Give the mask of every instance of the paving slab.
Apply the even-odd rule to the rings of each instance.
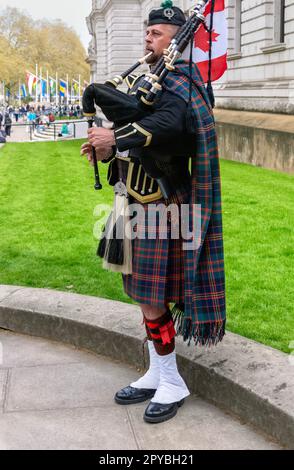
[[[68,410],[32,411],[13,413],[6,413],[1,416],[0,427],[0,450],[137,450],[136,442],[129,423],[126,409],[112,406],[107,408],[102,406],[98,407],[72,409]]]
[[[253,450],[278,449],[276,443],[270,441],[266,438],[230,415],[225,413],[214,406],[206,402],[198,397],[194,396],[188,398],[185,404],[180,410],[176,421],[171,430],[171,422],[165,422],[153,427],[151,435],[149,427],[148,428],[141,419],[142,413],[142,406],[135,406],[130,407],[129,413],[131,421],[140,449],[145,450],[167,450],[171,448],[176,448],[179,450],[242,450],[250,449]]]
[[[89,362],[96,357],[93,353],[81,350],[73,346],[66,346],[59,342],[53,341],[48,342],[48,341],[41,338],[36,338],[33,344],[30,336],[25,336],[11,335],[10,332],[0,329],[0,346],[2,353],[2,360],[0,360],[1,365],[6,368],[45,365],[54,365],[54,364],[83,362],[85,359]]]
[[[116,390],[125,386],[125,371],[118,365],[111,362],[100,361],[97,359],[93,361],[80,363],[58,364],[54,365],[14,368],[12,369],[9,384],[9,394],[4,409],[5,411],[30,410],[43,410],[55,408],[75,408],[101,405],[110,406],[113,402],[113,396]],[[132,381],[136,379],[136,374],[130,374]],[[107,393],[109,389],[113,389],[111,396]]]

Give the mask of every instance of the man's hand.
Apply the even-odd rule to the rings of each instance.
[[[95,147],[98,151],[101,149],[111,149],[112,146],[115,145],[115,141],[114,132],[113,130],[107,129],[100,127],[99,128],[95,127],[94,128],[90,128],[88,131],[88,135],[89,143]]]
[[[93,167],[92,145],[89,142],[85,143],[81,146],[81,150],[80,152],[81,156],[86,155],[88,160]],[[97,148],[96,150],[95,148],[97,161],[100,161],[106,159],[110,157],[112,153],[112,148]]]

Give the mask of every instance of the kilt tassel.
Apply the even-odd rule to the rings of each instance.
[[[189,318],[185,318],[184,311],[184,306],[181,304],[173,304],[175,305],[171,308],[171,312],[173,319],[176,331],[176,335],[182,335],[184,343],[188,341],[188,346],[190,346],[191,341],[194,340],[195,345],[206,346],[210,347],[211,345],[215,345],[220,342],[223,338],[225,334],[226,319],[218,321],[207,322],[199,323],[192,324],[192,320]]]

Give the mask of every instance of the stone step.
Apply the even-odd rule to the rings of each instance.
[[[54,136],[44,134],[35,132],[33,135],[33,140],[39,141],[43,141],[50,140],[50,141],[54,140],[54,137]],[[68,136],[58,137],[58,135],[56,135],[56,139],[55,140],[66,140],[72,138],[72,136],[70,135]]]

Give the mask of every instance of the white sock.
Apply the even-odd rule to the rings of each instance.
[[[183,379],[180,375],[177,368],[176,359],[176,354],[174,350],[173,352],[167,355],[163,356],[157,355],[159,363],[160,371],[160,380],[159,385],[155,394],[151,401],[155,403],[165,404],[174,403],[180,401],[190,395],[190,393]]]
[[[132,382],[130,385],[135,388],[157,389],[159,384],[160,374],[160,369],[158,360],[158,356],[156,352],[153,343],[154,342],[147,340],[148,345],[150,364],[148,371],[139,379],[135,382]]]

